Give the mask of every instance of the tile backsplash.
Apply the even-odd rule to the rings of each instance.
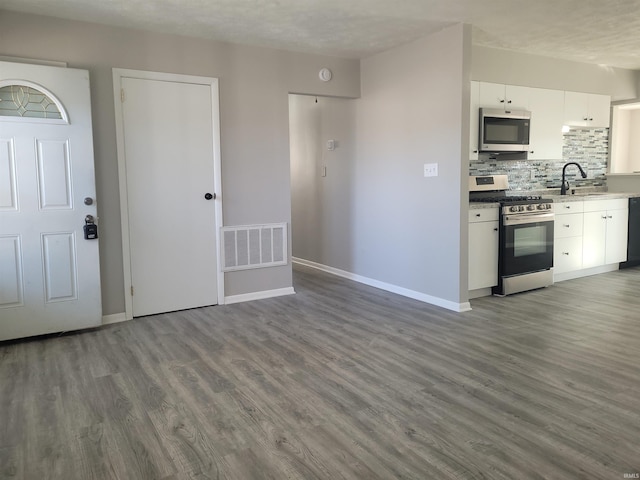
[[[560,188],[562,168],[565,163],[573,161],[577,162],[584,168],[588,175],[586,179],[582,179],[577,168],[573,166],[566,169],[566,177],[572,186],[585,186],[604,185],[608,159],[609,143],[609,128],[573,128],[564,135],[563,160],[501,160],[491,159],[485,154],[478,160],[470,161],[470,175],[508,174],[510,190],[539,190],[551,187]]]

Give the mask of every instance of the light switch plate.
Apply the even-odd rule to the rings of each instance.
[[[436,163],[431,163],[429,164],[424,164],[424,177],[437,177],[438,175],[438,164]]]

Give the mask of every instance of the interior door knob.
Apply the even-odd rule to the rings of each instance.
[[[215,199],[216,197],[216,193],[212,194],[208,192],[204,195],[204,198],[207,200]]]

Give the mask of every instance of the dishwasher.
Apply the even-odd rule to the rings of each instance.
[[[628,230],[628,238],[627,261],[620,264],[620,268],[626,268],[640,265],[640,197],[631,197],[629,201]]]

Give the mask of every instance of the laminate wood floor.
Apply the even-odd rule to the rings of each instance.
[[[560,283],[550,288],[504,298],[489,297],[472,301],[473,311],[459,314],[298,266],[294,273],[296,295],[252,302],[158,315],[80,333],[0,344],[0,478],[35,479],[166,479],[621,479],[640,472],[640,269],[632,269]]]

